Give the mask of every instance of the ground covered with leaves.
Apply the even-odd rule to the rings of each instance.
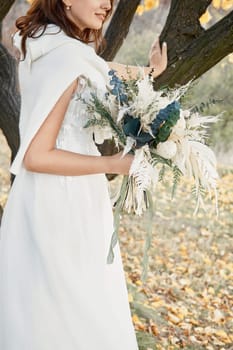
[[[191,184],[187,181],[178,186],[176,197],[171,201],[170,197],[171,181],[168,174],[164,183],[160,184],[154,197],[153,234],[152,243],[149,253],[149,266],[148,277],[144,285],[141,280],[141,265],[144,246],[145,228],[148,223],[147,217],[138,217],[126,214],[122,215],[119,236],[129,294],[129,301],[140,350],[204,349],[211,350],[233,349],[233,168],[219,166],[219,172],[221,176],[219,183],[219,217],[216,218],[213,205],[207,200],[207,213],[200,211],[197,216],[193,217],[195,202],[191,194]],[[9,163],[9,152],[0,135],[0,204],[4,206],[7,199],[9,187],[9,174],[7,170]],[[120,180],[114,180],[111,186],[115,186],[115,182]]]
[[[171,202],[170,195],[171,182],[169,178],[164,184],[160,184],[154,197],[155,207],[153,221],[153,236],[152,243],[149,253],[149,271],[146,283],[142,284],[141,279],[141,264],[144,244],[145,230],[147,223],[147,217],[141,218],[130,215],[123,215],[120,233],[120,240],[129,292],[129,299],[131,307],[133,320],[137,333],[140,350],[155,349],[233,349],[233,168],[218,168],[221,178],[219,182],[219,217],[216,218],[213,204],[207,200],[206,205],[207,212],[201,211],[194,218],[193,213],[195,202],[191,194],[191,184],[187,181],[180,183],[175,197]]]

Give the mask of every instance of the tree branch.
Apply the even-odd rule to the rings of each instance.
[[[105,39],[107,43],[107,45],[101,55],[105,60],[110,61],[114,58],[117,52],[120,48],[122,46],[123,42],[127,35],[136,10],[141,0],[120,0],[120,1],[109,25],[105,35]]]
[[[200,36],[204,30],[201,25],[199,19],[205,12],[212,0],[198,0],[200,1],[185,0],[181,1],[177,0],[172,0],[170,9],[165,26],[160,36],[161,43],[165,40],[168,44],[168,58],[171,59],[179,54],[179,50],[186,46],[194,39]]]
[[[181,49],[177,51],[175,56],[170,57],[167,70],[159,77],[155,80],[155,89],[165,85],[172,86],[176,84],[184,84],[193,79],[196,79],[210,69],[222,59],[233,51],[233,11],[232,11],[216,24],[207,30],[203,30],[201,34]]]

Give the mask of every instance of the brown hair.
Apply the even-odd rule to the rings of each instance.
[[[78,40],[80,40],[86,43],[95,42],[96,49],[100,49],[103,42],[102,37],[102,29],[96,30],[87,28],[83,31],[80,30],[75,23],[70,20],[66,15],[65,6],[61,0],[33,0],[31,6],[27,12],[25,16],[19,17],[16,21],[16,25],[22,37],[22,50],[24,58],[26,54],[26,41],[27,37],[35,38],[41,36],[45,31],[48,24],[54,24],[58,26],[69,36]],[[111,15],[114,0],[111,0],[111,10],[107,11],[107,16],[105,20]],[[36,36],[36,34],[42,27],[42,31],[40,35]]]

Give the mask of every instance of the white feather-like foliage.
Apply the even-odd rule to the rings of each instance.
[[[187,119],[187,128],[189,129],[194,128],[207,127],[207,128],[210,127],[205,124],[215,123],[219,120],[219,116],[202,116],[198,113],[196,112],[191,115],[189,119]]]
[[[165,93],[161,90],[157,91],[153,89],[153,85],[150,77],[147,75],[141,79],[137,81],[138,93],[134,95],[132,103],[130,103],[130,106],[127,111],[132,115],[140,118],[141,125],[143,130],[149,132],[150,128],[149,125],[154,119],[157,113],[162,109],[163,109],[176,100],[179,100],[181,97],[187,90],[190,84],[189,83],[179,88],[168,91]],[[125,112],[124,109],[126,107],[122,106],[122,112],[120,109],[118,120],[121,119]]]
[[[145,146],[137,150],[136,150],[134,159],[131,165],[129,173],[130,185],[128,195],[125,203],[125,207],[128,212],[133,208],[137,215],[141,215],[146,208],[145,207],[144,195],[146,190],[151,190],[152,186],[157,184],[158,180],[158,172],[157,168],[152,166],[151,162],[151,158],[150,151],[148,145]]]
[[[197,201],[197,205],[195,210],[195,214],[196,213],[200,205],[204,208],[204,204],[201,195],[201,186],[205,189],[211,194],[212,190],[214,191],[215,199],[217,209],[217,181],[219,177],[218,173],[216,169],[216,158],[214,152],[207,146],[201,143],[201,142],[184,139],[179,144],[177,148],[178,150],[176,155],[173,159],[174,164],[176,164],[183,174],[189,177],[193,177],[195,182],[195,189]]]
[[[131,137],[127,137],[126,140],[126,144],[123,151],[122,157],[124,157],[127,153],[131,151],[133,147],[136,143],[135,139],[134,139]]]
[[[176,142],[177,147],[177,151],[172,160],[174,164],[178,167],[185,176],[194,178],[195,184],[195,191],[197,202],[195,212],[195,214],[200,206],[204,207],[204,203],[201,194],[201,187],[208,191],[211,196],[211,191],[214,191],[216,206],[216,210],[218,213],[217,202],[217,181],[219,177],[216,169],[217,165],[215,154],[208,146],[203,143],[206,137],[209,122],[210,123],[215,123],[219,118],[219,116],[201,116],[197,113],[192,114],[188,111],[181,111],[180,119],[174,127],[170,136],[169,140]]]
[[[117,123],[118,123],[122,120],[124,116],[130,109],[129,107],[120,106],[118,112],[117,119]]]
[[[189,142],[191,149],[191,153],[192,157],[196,159],[198,170],[198,176],[203,187],[209,190],[216,187],[216,183],[219,176],[216,169],[216,164],[217,164],[215,155],[213,151],[207,146],[199,142],[193,141],[189,141]]]

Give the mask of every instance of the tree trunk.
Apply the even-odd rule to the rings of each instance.
[[[8,52],[4,46],[0,42],[0,79],[1,83],[0,96],[0,127],[3,131],[6,138],[9,146],[12,152],[12,161],[15,156],[18,149],[19,143],[19,136],[18,127],[20,104],[20,96],[17,88],[18,84],[17,83],[16,64],[15,60]]]
[[[19,93],[17,90],[18,85],[17,83],[16,64],[15,60],[9,53],[4,46],[0,42],[0,80],[1,84],[0,95],[0,126],[5,136],[12,153],[11,160],[13,160],[17,152],[19,145],[19,132],[18,127],[20,104],[20,98]],[[0,21],[2,27],[2,21],[6,15],[9,11],[15,0],[2,0],[0,3]]]
[[[105,49],[101,54],[101,55],[105,60],[109,61],[113,60],[118,51],[122,45],[124,40],[128,34],[129,28],[134,16],[136,10],[138,5],[140,4],[140,0],[120,0],[118,5],[115,11],[110,24],[105,34],[105,38],[107,45]]]
[[[13,160],[17,152],[19,145],[19,137],[18,126],[20,103],[20,97],[16,87],[18,86],[16,79],[16,66],[15,61],[5,48],[0,44],[0,80],[1,84],[0,95],[0,128],[2,129],[11,150],[11,160]],[[3,212],[1,205],[0,206],[0,225]],[[13,175],[11,179],[13,182]]]
[[[181,1],[177,0],[172,0],[169,13],[167,19],[166,23],[160,36],[161,40],[162,41],[166,40],[168,42],[169,54],[169,58],[171,59],[175,56],[188,44],[192,41],[200,36],[204,30],[200,23],[199,19],[205,12],[207,8],[213,0],[198,0],[200,1],[185,0]]]

